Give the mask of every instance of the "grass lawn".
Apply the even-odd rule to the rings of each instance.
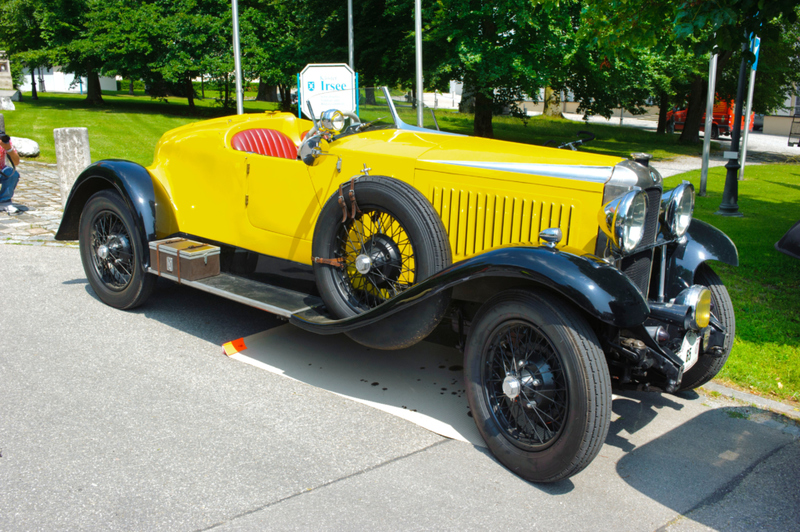
[[[739,250],[740,266],[732,267],[719,263],[711,263],[728,287],[736,313],[736,338],[732,354],[718,378],[727,384],[732,384],[747,391],[754,391],[783,400],[800,401],[800,261],[778,252],[773,246],[800,217],[800,165],[752,165],[747,167],[745,180],[739,182],[739,208],[744,217],[738,218],[715,215],[721,202],[725,178],[725,168],[712,168],[709,173],[707,197],[697,197],[695,216],[714,225],[731,237]],[[699,190],[700,170],[665,179],[665,188],[672,188],[686,178]]]
[[[59,93],[40,93],[38,101],[32,101],[26,93],[23,102],[15,102],[16,110],[3,112],[7,131],[10,135],[32,139],[39,143],[41,154],[37,161],[56,163],[52,129],[68,127],[88,127],[92,161],[108,158],[121,158],[148,165],[152,162],[156,143],[163,133],[173,128],[206,118],[235,114],[235,109],[224,109],[211,96],[216,95],[216,91],[207,90],[205,100],[196,100],[197,112],[195,116],[190,115],[187,100],[183,98],[169,98],[164,101],[154,100],[140,92],[133,96],[128,96],[127,91],[103,93],[105,105],[95,106],[84,103],[85,96]],[[275,109],[277,104],[245,100],[244,111],[254,113]]]
[[[744,218],[730,218],[713,215],[720,203],[725,174],[724,168],[710,169],[707,198],[697,198],[696,216],[724,230],[734,241],[740,252],[740,265],[737,269],[716,263],[715,268],[728,286],[737,314],[737,337],[733,352],[720,377],[726,383],[781,398],[800,402],[800,262],[776,251],[773,245],[800,216],[800,166],[788,165],[748,166],[746,181],[740,182],[739,205]],[[7,131],[15,136],[32,138],[40,144],[42,161],[55,162],[52,129],[62,127],[88,127],[92,159],[121,158],[147,165],[151,163],[156,142],[165,131],[196,120],[235,113],[222,108],[212,97],[218,93],[206,90],[206,100],[197,100],[197,114],[190,117],[186,99],[170,98],[166,101],[155,101],[139,92],[130,97],[126,91],[102,94],[106,103],[101,106],[86,105],[81,95],[42,93],[38,101],[27,100],[16,104],[17,110],[4,112]],[[651,153],[657,158],[699,154],[700,148],[677,145],[677,135],[663,136],[633,128],[576,123],[564,120],[535,117],[524,127],[519,120],[507,117],[494,117],[494,130],[497,138],[541,145],[551,138],[558,143],[575,139],[577,131],[588,128],[598,137],[585,150],[626,157],[632,152],[643,151]],[[472,115],[439,110],[436,114],[442,129],[467,134],[472,132]],[[687,178],[699,189],[700,172],[695,171],[665,180],[668,188]],[[277,104],[245,101],[245,112],[255,113],[274,109]],[[416,122],[411,108],[401,110],[409,123]]]

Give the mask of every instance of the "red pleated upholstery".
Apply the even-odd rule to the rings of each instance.
[[[241,131],[235,134],[232,140],[232,147],[236,150],[249,152],[276,157],[281,157],[289,159],[296,159],[297,155],[297,148],[291,139],[280,131],[269,129],[250,129]]]

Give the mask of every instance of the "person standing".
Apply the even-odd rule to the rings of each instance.
[[[5,210],[10,203],[12,198],[20,176],[16,169],[20,159],[19,155],[11,142],[11,138],[4,132],[0,132],[0,209]],[[6,166],[10,163],[11,166]]]

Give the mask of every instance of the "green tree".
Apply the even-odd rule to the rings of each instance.
[[[573,29],[572,22],[577,2],[568,0],[557,6],[542,6],[523,0],[490,1],[486,0],[438,0],[430,30],[431,38],[445,45],[434,75],[433,82],[459,78],[475,97],[474,135],[486,137],[493,137],[492,116],[507,107],[517,116],[524,116],[517,103],[529,95],[537,95],[541,87],[548,86],[558,91],[564,86],[563,60]]]

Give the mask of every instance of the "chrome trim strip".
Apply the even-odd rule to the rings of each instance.
[[[614,167],[608,166],[594,166],[524,163],[484,162],[480,161],[423,160],[419,162],[425,162],[500,171],[545,176],[549,177],[605,183],[609,180],[613,172]]]
[[[160,273],[155,269],[149,266],[147,272],[179,283],[194,288],[262,310],[284,317],[289,318],[295,313],[303,312],[314,307],[308,306],[294,310],[290,310],[265,303],[242,296],[204,284],[202,279],[198,281],[191,281],[184,279],[178,279],[178,277],[162,272]]]

